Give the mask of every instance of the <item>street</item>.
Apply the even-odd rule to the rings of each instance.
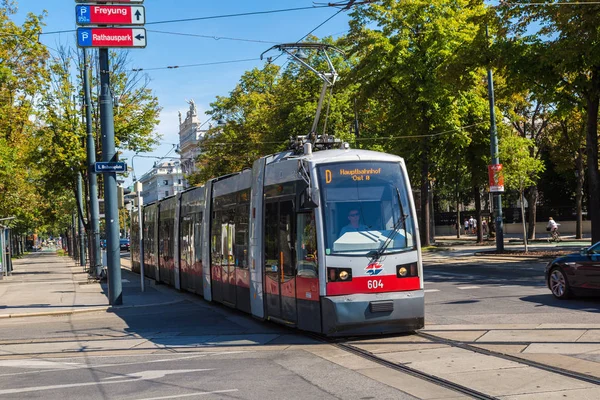
[[[0,337],[0,398],[22,399],[29,398],[90,398],[164,399],[169,398],[233,398],[256,399],[280,398],[349,399],[380,398],[450,398],[457,394],[432,384],[388,370],[315,339],[272,323],[259,321],[226,307],[207,303],[199,297],[162,287],[161,291],[178,300],[168,305],[125,308],[113,311],[39,317],[3,319]],[[426,327],[422,332],[438,337],[486,347],[508,349],[519,357],[534,359],[554,353],[557,361],[567,357],[594,367],[587,372],[599,376],[600,348],[597,338],[600,325],[599,298],[587,298],[564,301],[555,300],[543,281],[545,262],[525,257],[476,256],[468,251],[425,253]],[[396,335],[387,345],[398,350],[379,350],[403,360],[410,360],[410,352],[397,353],[409,343],[418,343],[424,340],[413,335]],[[596,394],[590,386],[558,380],[560,387]],[[138,283],[132,273],[125,272],[124,285],[133,289]],[[372,343],[384,343],[377,338],[365,338],[363,344],[372,351]],[[441,346],[423,343],[427,351],[438,352]],[[428,357],[420,350],[417,359],[422,363]]]

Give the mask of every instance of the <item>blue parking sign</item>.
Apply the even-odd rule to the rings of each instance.
[[[76,15],[77,23],[80,24],[88,24],[91,22],[90,11],[90,6],[84,5],[78,5],[80,6],[76,6]]]
[[[78,28],[77,31],[77,40],[78,46],[83,47],[91,47],[92,45],[92,29],[90,28]]]

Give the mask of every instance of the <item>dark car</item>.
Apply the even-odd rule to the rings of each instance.
[[[123,251],[129,251],[130,249],[130,240],[128,239],[120,239],[120,250]]]
[[[600,241],[591,247],[582,249],[579,253],[571,254],[558,258],[552,261],[547,265],[545,273],[546,281],[549,288],[554,296],[559,299],[565,299],[577,294],[600,294]]]

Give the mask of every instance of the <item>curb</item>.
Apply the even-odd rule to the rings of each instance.
[[[151,307],[171,305],[183,302],[186,300],[177,300],[173,301],[160,303],[154,303],[138,305],[110,306],[105,306],[93,308],[79,309],[74,310],[38,312],[9,314],[0,315],[0,319],[18,318],[35,317],[45,316],[68,315],[87,313],[100,312],[100,311],[109,312],[118,310],[134,308]]]

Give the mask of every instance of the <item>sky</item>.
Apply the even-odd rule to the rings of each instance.
[[[187,21],[180,20],[244,13],[307,7],[327,4],[304,0],[238,0],[218,1],[196,0],[146,0],[143,4],[146,14],[147,48],[130,50],[131,68],[143,68],[151,80],[149,86],[158,98],[162,110],[156,132],[162,135],[161,144],[152,153],[142,153],[143,157],[133,159],[134,174],[139,178],[150,169],[160,156],[176,156],[173,150],[178,141],[178,111],[184,115],[189,108],[187,100],[193,99],[198,109],[199,118],[203,123],[210,118],[204,113],[217,96],[227,96],[234,88],[245,71],[264,65],[265,61],[260,60],[261,53],[278,43],[295,42],[338,12],[337,8],[329,7],[254,15]],[[61,46],[76,47],[75,0],[17,0],[18,12],[13,18],[19,25],[29,12],[39,15],[45,10],[48,15],[44,18],[45,26],[40,41],[50,48],[51,54]],[[312,33],[318,37],[343,35],[348,29],[348,11],[342,11]],[[246,59],[253,59],[248,61],[211,65],[182,67],[188,65]],[[125,151],[120,158],[127,158],[130,170],[134,153]],[[275,62],[280,65],[287,61],[287,57],[281,57]],[[127,187],[132,181],[132,174],[124,180]],[[181,66],[176,69],[165,68],[169,66]]]

